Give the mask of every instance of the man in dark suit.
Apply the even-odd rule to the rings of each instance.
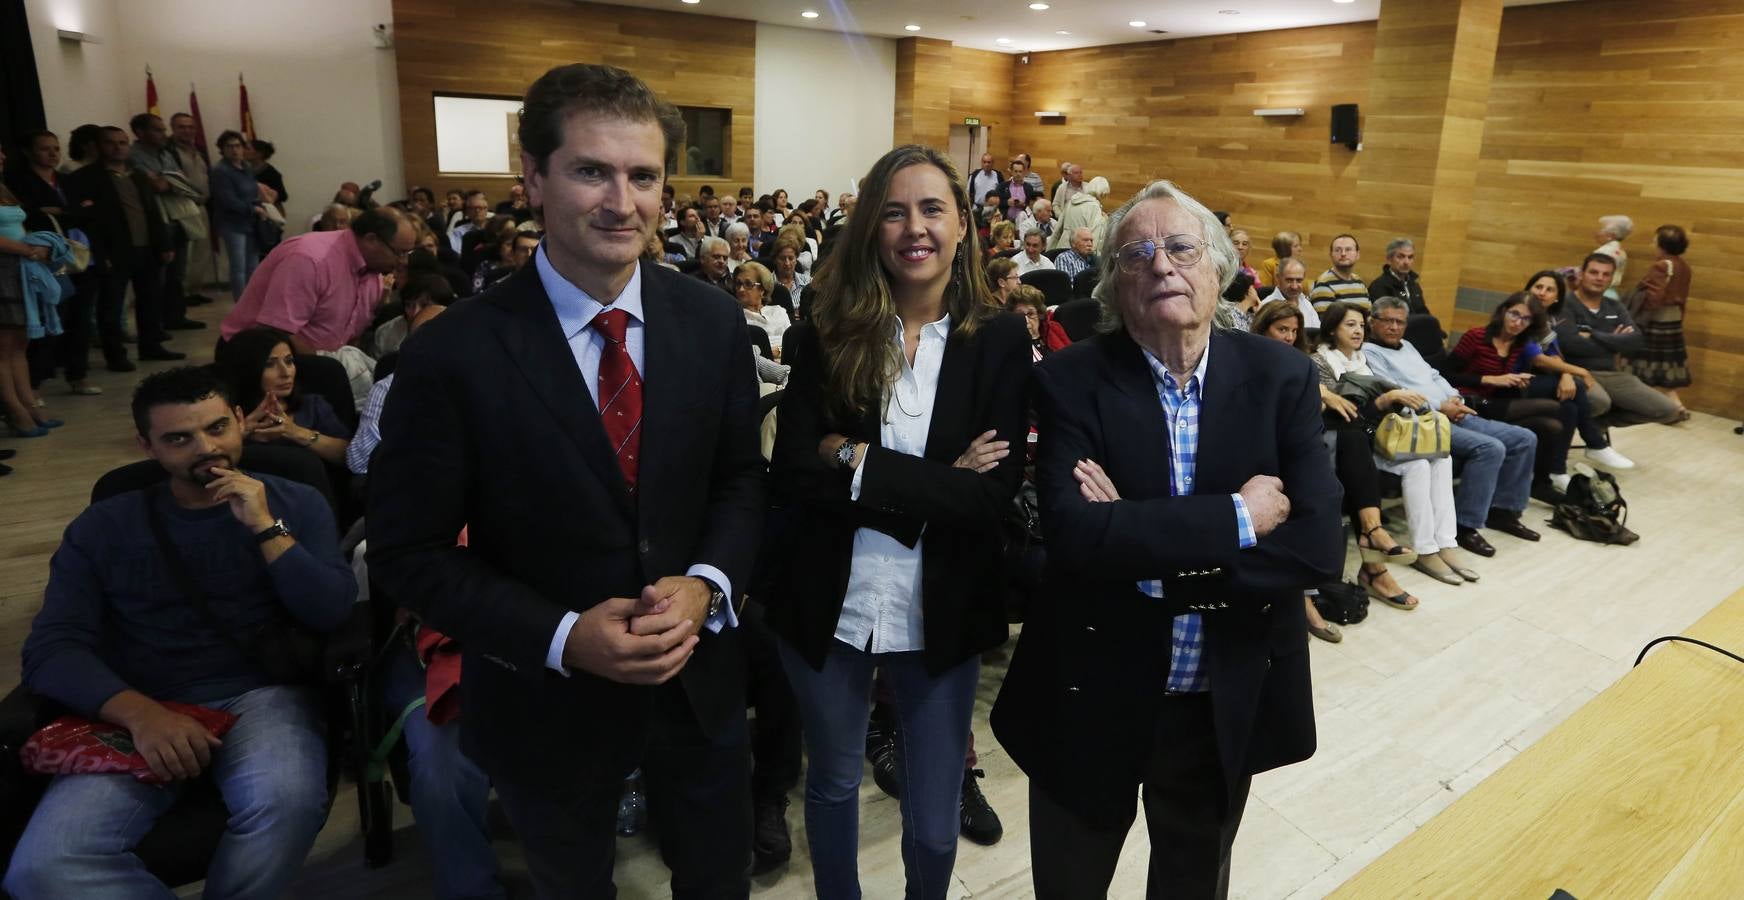
[[[521,838],[540,897],[612,897],[613,832],[621,781],[640,765],[676,897],[747,897],[751,816],[742,655],[731,598],[748,582],[763,518],[763,474],[757,434],[757,393],[743,317],[730,297],[675,272],[637,261],[659,208],[663,171],[682,141],[682,118],[639,80],[618,68],[576,64],[547,71],[527,92],[520,134],[528,197],[551,227],[531,266],[428,326],[405,344],[382,418],[381,462],[371,468],[371,566],[387,593],[463,644],[462,747],[489,775]],[[453,546],[462,526],[468,527],[469,547]]]
[[[99,132],[98,159],[66,177],[69,199],[87,217],[85,228],[92,241],[93,264],[98,276],[86,282],[96,291],[97,320],[106,360],[111,371],[132,371],[119,332],[120,317],[128,285],[133,284],[135,296],[135,316],[140,360],[179,360],[186,356],[162,346],[167,337],[159,304],[163,267],[175,256],[171,232],[159,209],[157,196],[147,175],[129,165],[131,141],[126,131],[112,125]]]
[[[1167,182],[1157,182],[1108,219],[1103,301],[1116,329],[1055,353],[1037,369],[1035,402],[1040,439],[1037,478],[1048,557],[1043,593],[1032,609],[991,721],[997,737],[1031,779],[1031,844],[1036,893],[1041,898],[1105,897],[1142,786],[1152,852],[1147,897],[1225,897],[1230,853],[1252,774],[1311,756],[1314,734],[1302,591],[1337,574],[1342,563],[1341,492],[1323,443],[1317,378],[1307,359],[1278,343],[1210,327],[1218,295],[1239,264],[1232,243],[1209,211]]]

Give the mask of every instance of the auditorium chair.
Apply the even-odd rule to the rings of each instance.
[[[368,757],[367,737],[371,705],[365,691],[366,671],[371,649],[371,615],[368,603],[357,603],[349,620],[325,640],[325,695],[328,719],[328,803],[335,797],[340,773],[346,769],[361,786]],[[230,814],[210,777],[198,778],[133,850],[151,874],[173,888],[204,879]],[[32,734],[67,711],[52,701],[33,694],[21,685],[0,701],[0,872],[5,871],[17,842],[52,777],[24,771],[18,752]],[[301,482],[318,490],[337,515],[337,504],[323,464],[312,455],[291,447],[248,445],[239,464],[245,470]],[[92,503],[163,481],[168,476],[155,460],[141,460],[107,472],[93,485]],[[359,790],[360,822],[367,838],[382,828],[384,817],[379,800]]]
[[[1076,298],[1093,298],[1095,288],[1099,281],[1099,274],[1096,268],[1092,267],[1079,273],[1073,278],[1072,287],[1072,295]]]
[[[1057,269],[1038,269],[1023,274],[1020,279],[1022,283],[1036,288],[1042,292],[1049,309],[1060,306],[1072,300],[1072,285],[1071,278]]]
[[[1044,251],[1043,255],[1051,261],[1056,261],[1061,254],[1070,250],[1072,248],[1063,246]]]
[[[1054,320],[1059,322],[1074,343],[1095,336],[1101,316],[1101,306],[1097,300],[1086,298],[1077,298],[1063,304],[1053,311]]]

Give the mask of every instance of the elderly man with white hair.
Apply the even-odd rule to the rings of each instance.
[[[730,295],[735,295],[735,286],[731,277],[731,247],[727,240],[714,236],[703,238],[699,258],[701,264],[694,277],[719,287]]]
[[[1081,227],[1074,230],[1070,238],[1068,249],[1054,257],[1054,267],[1065,273],[1068,277],[1075,280],[1080,273],[1094,269],[1097,264],[1094,235],[1093,231],[1087,227]]]
[[[1275,340],[1212,329],[1213,309],[1238,269],[1235,247],[1210,211],[1167,181],[1148,186],[1107,220],[1097,296],[1104,308],[1105,332],[1056,352],[1036,367],[1032,388],[1040,438],[1036,468],[1048,567],[991,719],[996,736],[1030,778],[1032,869],[1037,897],[1105,896],[1142,791],[1151,845],[1148,897],[1221,897],[1227,894],[1231,848],[1253,774],[1309,758],[1315,742],[1302,592],[1338,575],[1344,556],[1340,488],[1322,441],[1318,380],[1308,359]]]

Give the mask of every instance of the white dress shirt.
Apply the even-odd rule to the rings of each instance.
[[[763,329],[769,338],[772,349],[780,349],[782,342],[782,335],[791,325],[791,320],[784,309],[771,303],[761,306],[760,312],[753,312],[747,309],[743,312],[747,323]]]
[[[923,537],[911,549],[883,532],[864,528],[855,531],[846,595],[834,637],[853,647],[881,653],[924,650],[924,627],[920,592]],[[912,366],[902,354],[903,366],[886,402],[880,428],[880,445],[889,450],[917,457],[924,456],[950,323],[949,314],[922,328]],[[850,498],[858,502],[867,460],[862,460],[851,481]],[[894,321],[893,339],[902,353],[903,324],[899,318]]]
[[[1308,291],[1304,290],[1299,294],[1296,305],[1303,315],[1303,329],[1318,329],[1320,325],[1320,319],[1309,298]],[[1272,292],[1266,296],[1262,302],[1269,302],[1273,300],[1288,300],[1282,292],[1281,288],[1274,288]]]
[[[537,272],[554,308],[562,330],[594,405],[599,405],[599,368],[606,340],[592,325],[594,318],[606,308],[623,309],[629,317],[624,344],[638,372],[646,379],[645,354],[645,323],[641,291],[642,283],[639,264],[620,295],[609,303],[602,303],[568,281],[550,265],[543,242],[534,257]],[[581,613],[571,610],[564,615],[549,645],[546,660],[547,667],[565,675],[569,672],[562,664],[562,654],[567,638]],[[730,580],[717,567],[704,563],[696,563],[687,570],[686,575],[711,580],[730,598],[734,597]],[[717,633],[724,627],[736,627],[738,621],[729,601],[720,613],[707,619],[703,626]]]
[[[1038,254],[1035,259],[1031,260],[1027,252],[1020,252],[1011,258],[1016,265],[1015,274],[1022,275],[1034,271],[1055,269],[1055,263],[1043,254]]]

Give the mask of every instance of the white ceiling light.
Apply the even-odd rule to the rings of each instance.
[[[682,0],[680,1],[688,5],[694,5],[699,4],[702,0]]]
[[[1073,33],[1066,30],[1058,30],[1054,34],[1061,35],[1070,35]]]
[[[1143,28],[1148,24],[1142,20],[1130,20],[1127,25],[1136,28]]]
[[[996,39],[995,43],[1002,45],[1009,45],[1011,42],[1010,38],[1002,37]]]
[[[808,19],[815,19],[819,17],[819,13],[813,10],[806,10],[801,13],[801,17]]]
[[[1219,14],[1226,15],[1239,15],[1241,11],[1232,9],[1225,9],[1217,11]]]
[[[921,26],[917,24],[909,24],[904,26],[904,30],[911,32],[917,32],[921,30]]]
[[[1043,2],[1035,2],[1029,4],[1029,9],[1037,11],[1044,11],[1050,8],[1050,4]]]
[[[1333,2],[1342,4],[1346,4],[1351,3],[1356,1],[1354,0],[1333,0]]]

